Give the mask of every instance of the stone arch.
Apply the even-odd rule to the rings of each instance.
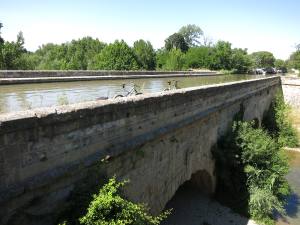
[[[204,194],[211,196],[214,192],[214,189],[213,180],[210,174],[205,170],[200,170],[192,174],[191,179],[186,182],[187,185],[197,189],[198,190]]]

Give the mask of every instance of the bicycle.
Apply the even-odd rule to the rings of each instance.
[[[173,81],[171,80],[167,82],[168,84],[168,88],[164,89],[164,91],[168,91],[173,90],[180,89],[179,85],[178,87],[178,82],[180,81],[174,80]]]
[[[127,93],[125,95],[119,94],[115,96],[114,97],[114,98],[125,97],[139,95],[144,94],[141,92],[137,90],[140,89],[140,86],[139,86],[135,84],[133,84],[133,87],[128,91],[126,88],[126,84],[122,84],[122,86],[123,90]]]

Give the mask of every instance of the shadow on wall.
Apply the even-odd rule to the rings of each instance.
[[[214,200],[212,190],[212,180],[209,174],[205,170],[201,170],[192,175],[191,179],[183,184],[179,188],[172,199],[166,204],[166,209],[172,208],[172,214],[161,225],[247,225],[249,221],[248,220],[233,212],[228,208],[224,207]]]

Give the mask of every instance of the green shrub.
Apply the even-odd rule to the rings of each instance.
[[[94,56],[93,60],[91,60],[88,66],[88,69],[97,70],[137,70],[138,68],[138,64],[134,50],[123,40],[120,41],[116,40],[115,42],[108,45],[98,54]]]
[[[164,70],[171,71],[179,71],[184,69],[185,55],[181,50],[177,49],[172,49],[168,52],[167,57],[165,63],[165,64],[163,67]]]
[[[92,202],[90,204],[86,215],[80,218],[80,223],[87,225],[152,225],[157,225],[170,214],[169,210],[158,216],[152,216],[148,214],[148,210],[146,206],[141,204],[136,204],[129,201],[123,198],[119,194],[119,189],[124,186],[126,182],[122,182],[118,183],[113,177],[109,182],[102,187],[97,195],[94,195]]]
[[[282,94],[277,94],[275,100],[272,104],[268,113],[264,116],[263,125],[275,138],[277,138],[278,142],[282,147],[286,146],[287,147],[296,147],[298,144],[298,139],[296,130],[293,127],[289,118],[290,110],[290,109],[289,105],[285,103]]]
[[[255,122],[244,122],[238,121],[234,123],[232,131],[220,140],[218,147],[213,152],[217,162],[218,179],[219,183],[225,191],[239,202],[238,207],[244,207],[238,211],[242,212],[263,224],[272,224],[273,220],[272,216],[274,211],[283,212],[283,206],[285,202],[285,198],[289,193],[289,186],[285,178],[289,168],[287,157],[278,142],[264,130],[261,128],[255,128]]]

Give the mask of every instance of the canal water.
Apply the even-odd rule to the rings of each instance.
[[[141,92],[146,93],[160,92],[167,88],[168,88],[168,81],[174,80],[178,81],[178,86],[182,88],[235,81],[249,79],[257,78],[262,76],[244,75],[225,75],[223,76],[196,76],[169,78],[155,78],[137,79],[115,80],[103,80],[91,81],[69,82],[45,83],[29,84],[7,85],[0,85],[0,113],[5,113],[42,107],[46,107],[81,102],[95,100],[98,98],[113,98],[115,95],[120,94],[124,95],[126,92],[122,89],[122,84],[127,84],[126,89],[130,90],[134,84],[139,85]]]
[[[290,171],[288,175],[287,174],[287,178],[291,187],[292,191],[291,195],[288,198],[288,203],[286,206],[287,215],[283,218],[279,218],[277,225],[300,225],[300,150],[299,152],[295,151],[289,151],[288,153],[290,160]]]

